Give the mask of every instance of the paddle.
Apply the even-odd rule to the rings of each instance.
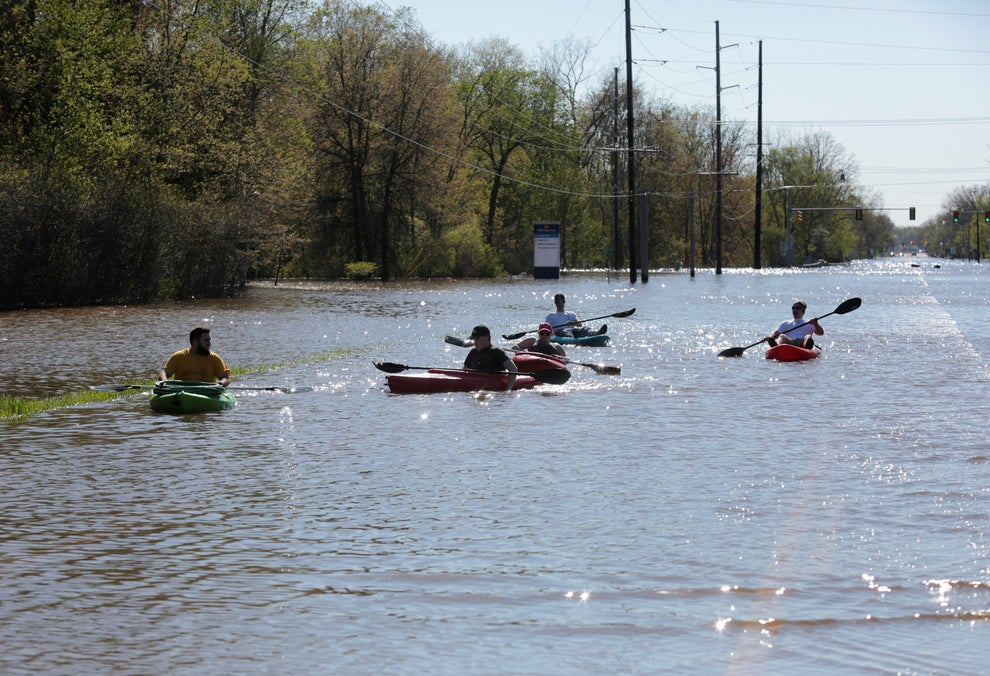
[[[584,322],[589,322],[607,318],[624,318],[630,316],[635,312],[636,308],[603,316],[575,321],[570,321],[563,324],[552,326],[555,330],[562,327],[573,325]],[[503,334],[503,339],[510,340],[515,340],[521,338],[527,334],[536,332],[538,329],[512,334]]]
[[[833,311],[814,319],[814,321],[835,314],[846,314],[860,307],[862,300],[857,297],[848,299],[842,303]],[[738,357],[742,355],[745,350],[756,345],[766,342],[766,337],[761,340],[744,347],[732,347],[722,351],[716,356],[721,357]],[[811,324],[811,319],[794,327],[792,330]]]
[[[301,387],[282,387],[278,386],[258,387],[247,387],[227,386],[224,390],[261,391],[275,391],[288,393],[311,392],[314,388],[305,386]],[[120,392],[133,389],[154,389],[155,386],[149,385],[100,385],[96,386],[89,386],[90,390]],[[209,382],[205,385],[211,385]]]
[[[505,371],[494,372],[475,369],[452,369],[444,368],[411,366],[389,362],[372,362],[377,369],[390,373],[399,373],[406,370],[431,370],[454,371],[469,373],[484,373],[496,375],[507,375],[511,372]],[[563,384],[567,382],[571,374],[565,369],[547,369],[536,372],[517,372],[516,375],[530,376],[543,383],[552,384]]]
[[[603,374],[617,375],[621,373],[620,367],[601,364],[595,364],[579,362],[566,357],[554,355],[549,355],[551,358],[566,362],[575,364],[593,369],[596,373]],[[465,340],[452,336],[446,336],[444,340],[448,343],[454,345],[461,347],[470,347],[474,344],[469,340]],[[524,350],[510,350],[517,353],[543,354]]]

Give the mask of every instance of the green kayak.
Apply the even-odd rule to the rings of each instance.
[[[233,408],[236,402],[234,393],[217,384],[192,381],[163,381],[154,387],[150,401],[151,409],[158,412],[181,413],[192,413],[224,410]]]
[[[610,337],[606,334],[594,334],[586,336],[566,336],[554,335],[550,338],[551,342],[566,345],[576,345],[594,347],[606,346],[610,344]]]

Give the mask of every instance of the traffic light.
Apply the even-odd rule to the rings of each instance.
[[[959,221],[959,216],[960,212],[958,209],[954,210],[953,210],[952,214],[954,223],[958,223]]]
[[[985,210],[984,213],[984,222],[986,223],[990,223],[990,210]]]
[[[915,207],[910,207],[909,210],[909,220],[915,220],[916,216],[916,211]]]
[[[797,212],[796,210],[796,220],[799,224],[803,222],[803,215],[802,211],[798,210]]]
[[[863,210],[862,208],[858,208],[856,209],[855,210],[855,220],[860,221],[864,220],[863,219]]]

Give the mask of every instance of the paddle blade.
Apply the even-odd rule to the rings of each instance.
[[[502,334],[502,338],[508,340],[516,340],[524,336],[529,332],[519,332],[521,333],[509,334]]]
[[[591,367],[596,373],[600,374],[615,375],[619,375],[621,371],[620,367],[601,364],[591,365]]]
[[[410,367],[401,364],[389,362],[372,362],[376,369],[389,373],[398,373],[406,370]]]
[[[569,380],[571,373],[565,369],[557,369],[548,369],[526,374],[543,383],[548,384],[564,384]]]
[[[632,308],[632,309],[625,311],[613,314],[612,317],[619,318],[624,318],[632,315],[636,310],[636,308]]]
[[[718,353],[718,358],[727,357],[738,357],[742,356],[744,352],[744,348],[740,347],[732,347]]]
[[[862,302],[861,298],[855,297],[847,300],[840,304],[833,313],[840,314],[845,314],[859,308]]]
[[[447,335],[444,340],[446,343],[454,345],[460,347],[470,347],[473,345],[473,341],[461,339],[457,337]]]
[[[119,392],[134,389],[147,389],[152,386],[128,385],[99,385],[97,386],[89,386],[89,389],[98,391]]]

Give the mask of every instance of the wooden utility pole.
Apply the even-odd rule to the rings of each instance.
[[[757,132],[756,180],[754,239],[754,269],[761,269],[761,238],[762,216],[762,188],[763,166],[762,143],[762,71],[763,67],[762,52],[762,40],[760,40],[758,54],[758,87]]]
[[[612,269],[617,271],[621,264],[621,257],[619,245],[619,220],[620,210],[619,187],[619,147],[620,142],[618,129],[619,109],[618,67],[615,67],[613,85],[613,131],[612,135],[613,141],[612,164],[613,186],[613,254],[612,258],[613,264]]]
[[[716,54],[716,63],[715,67],[716,81],[716,210],[715,217],[716,260],[715,275],[722,275],[722,146],[720,94],[721,90],[720,79],[720,55],[719,22],[715,20]]]
[[[631,23],[630,4],[629,0],[625,0],[626,59],[626,102],[627,124],[627,139],[628,203],[628,215],[630,284],[636,284],[636,243],[635,220],[636,201],[635,188],[635,156],[633,104],[632,54],[631,41]]]

